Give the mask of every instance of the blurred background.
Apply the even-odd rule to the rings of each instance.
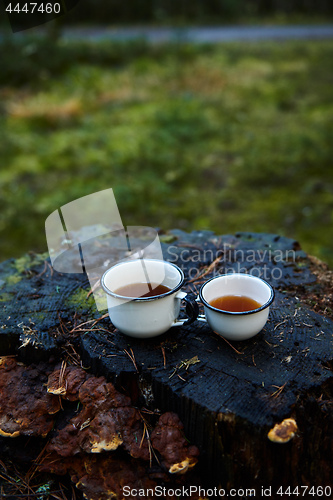
[[[160,0],[81,0],[73,10],[43,26],[13,34],[2,3],[0,40],[0,261],[31,251],[47,251],[44,224],[47,216],[65,203],[106,188],[113,188],[124,225],[146,225],[168,230],[176,227],[184,230],[209,229],[221,234],[249,231],[278,233],[298,240],[305,251],[333,265],[333,39],[237,41],[205,44],[186,38],[186,29],[192,26],[243,26],[321,25],[333,23],[333,4],[328,0]],[[175,30],[175,37],[167,43],[150,43],[143,37],[132,40],[98,37],[89,41],[83,36],[70,36],[68,29],[92,26],[98,35],[99,29],[143,26],[161,29],[166,26]],[[23,12],[20,21],[23,29],[26,19]]]

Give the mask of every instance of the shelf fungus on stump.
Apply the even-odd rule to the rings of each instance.
[[[286,443],[290,441],[295,435],[298,429],[297,425],[295,420],[291,418],[287,418],[280,423],[275,425],[268,433],[268,437],[272,442],[279,443]]]
[[[72,400],[78,399],[82,405],[82,410],[69,421],[68,425],[58,431],[57,435],[52,438],[48,446],[48,451],[54,451],[63,457],[74,455],[81,452],[92,453],[99,453],[103,451],[115,451],[121,444],[128,451],[133,458],[141,458],[149,461],[149,452],[147,440],[142,441],[143,428],[141,415],[138,409],[132,407],[130,398],[118,392],[111,383],[107,383],[104,377],[97,378],[87,374],[80,368],[71,367],[70,371],[65,370],[62,378],[61,385],[64,389],[61,396]],[[49,376],[48,391],[58,392],[60,371]],[[74,384],[70,384],[74,380],[78,382]],[[81,373],[85,374],[85,381]]]
[[[87,376],[85,371],[74,366],[69,366],[64,369],[61,368],[53,371],[48,377],[47,390],[48,393],[56,395],[60,395],[61,397],[70,401],[74,401],[78,400],[78,393],[81,386],[85,381]]]
[[[153,477],[152,479],[144,462],[138,461],[129,457],[125,458],[113,453],[103,453],[94,455],[88,454],[79,455],[62,459],[57,454],[52,454],[47,457],[39,467],[40,471],[50,472],[62,475],[68,473],[76,487],[83,492],[84,498],[91,500],[108,500],[112,498],[116,498],[120,499],[124,498],[123,491],[125,485],[130,492],[134,489],[153,490],[157,484]],[[155,497],[147,495],[145,498],[153,500]],[[127,497],[132,500],[133,496],[131,495]]]
[[[47,379],[43,367],[32,365],[28,367],[17,363],[14,357],[0,357],[0,392],[1,396],[0,413],[0,435],[4,437],[16,437],[20,435],[45,437],[51,430],[54,424],[54,419],[52,416],[60,410],[60,403],[59,398],[46,392],[44,385]]]
[[[177,414],[173,413],[165,413],[160,418],[157,425],[151,435],[151,440],[153,448],[157,450],[163,458],[163,465],[167,467],[170,473],[175,474],[183,474],[197,463],[199,452],[195,446],[189,446],[183,434],[183,426]]]
[[[19,435],[44,437],[50,433],[49,440],[38,463],[38,470],[56,474],[70,474],[71,479],[89,500],[98,500],[116,497],[121,498],[121,491],[123,486],[154,488],[159,480],[169,484],[175,478],[177,485],[185,481],[183,474],[196,464],[199,452],[195,446],[189,446],[183,434],[183,425],[175,413],[166,413],[160,416],[156,426],[144,419],[140,410],[132,406],[131,399],[117,391],[114,386],[103,377],[96,377],[79,367],[62,365],[52,369],[44,364],[25,366],[16,362],[13,357],[0,358],[0,390],[2,396],[0,410],[0,435],[7,437],[15,437]],[[62,410],[59,421],[65,419],[67,409],[70,415],[64,427],[52,415]],[[75,411],[72,401],[80,403]],[[61,399],[68,401],[67,405],[62,406]]]
[[[58,393],[58,388],[62,386],[61,397],[73,400],[74,395],[82,405],[81,411],[74,416],[65,427],[57,431],[50,440],[45,450],[45,456],[40,465],[40,470],[61,474],[68,472],[78,488],[82,490],[85,497],[91,500],[115,497],[121,498],[121,490],[124,485],[133,485],[133,487],[152,488],[157,484],[154,480],[162,480],[168,482],[175,473],[183,474],[196,464],[199,451],[195,446],[189,446],[183,434],[183,425],[175,413],[166,413],[161,415],[154,429],[148,432],[148,425],[137,408],[132,407],[130,398],[118,392],[111,383],[106,382],[104,377],[97,378],[84,372],[81,368],[68,367],[61,374],[59,370],[49,376],[48,391]],[[160,462],[155,473],[151,473],[151,461],[154,454]],[[124,455],[125,450],[129,455]]]

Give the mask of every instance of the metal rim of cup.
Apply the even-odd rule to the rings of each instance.
[[[116,298],[122,299],[126,299],[132,301],[138,302],[140,301],[144,302],[156,300],[160,299],[173,294],[177,291],[183,286],[185,279],[183,271],[176,265],[170,262],[162,260],[156,259],[136,259],[139,260],[154,262],[158,262],[172,266],[177,270],[180,276],[180,281],[177,286],[165,293],[154,296],[148,297],[133,297],[121,295],[114,292],[107,287],[104,281],[107,274],[110,270],[116,267],[127,264],[135,261],[120,262],[105,271],[101,279],[101,285],[106,294],[110,295]]]
[[[225,274],[213,277],[208,280],[202,285],[200,289],[199,294],[200,299],[204,306],[214,311],[222,314],[226,314],[234,316],[239,316],[253,314],[261,311],[265,309],[270,306],[274,299],[275,293],[271,285],[267,282],[261,278],[244,273],[242,274],[237,274],[237,276],[245,276],[251,278],[249,279],[254,279],[259,280],[265,284],[270,290],[270,296],[268,300],[260,307],[252,310],[246,311],[229,311],[216,308],[210,305],[203,296],[203,289],[210,281],[224,277],[236,276],[236,273],[232,273],[228,274]]]

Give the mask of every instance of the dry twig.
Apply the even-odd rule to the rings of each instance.
[[[180,364],[175,367],[172,373],[169,377],[170,380],[176,373],[179,369],[184,368],[185,368],[186,372],[188,370],[190,366],[200,362],[197,355],[192,358],[188,360],[183,361],[182,360]],[[177,374],[179,378],[180,378],[184,381],[186,380],[182,378]]]
[[[142,416],[141,412],[139,412],[142,420],[143,422],[144,428],[142,438],[140,444],[140,449],[142,445],[145,437],[146,437],[148,443],[148,447],[150,459],[150,468],[152,465],[152,458],[154,454],[154,456],[158,464],[160,464],[159,460],[151,443],[149,431],[149,425],[146,419]]]
[[[241,355],[244,353],[239,351],[227,340],[227,339],[220,335],[216,332],[213,333],[215,333],[221,337],[237,354]]]
[[[189,279],[189,283],[195,282],[201,279],[211,273],[216,267],[221,260],[223,256],[224,255],[221,255],[214,260],[203,273],[196,277],[190,280]]]
[[[123,350],[128,356],[131,360],[135,368],[137,373],[139,373],[139,372],[136,362],[133,350],[132,349],[131,347],[130,352],[131,350],[131,354],[125,349]]]
[[[97,280],[97,281],[90,290],[86,296],[86,299],[88,299],[93,292],[99,287],[101,282],[100,283],[100,279]]]
[[[166,369],[166,359],[165,348],[163,347],[161,347],[162,352],[163,356],[163,359],[164,369]]]
[[[272,385],[273,388],[274,386],[277,390],[273,393],[272,393],[270,397],[274,397],[275,399],[281,394],[285,387],[287,383],[287,382],[285,383],[281,386]]]

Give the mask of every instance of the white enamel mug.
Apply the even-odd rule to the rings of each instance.
[[[197,317],[199,310],[195,299],[188,297],[186,293],[181,290],[184,282],[184,275],[181,269],[175,265],[166,261],[153,259],[136,259],[118,263],[104,273],[101,280],[101,284],[107,296],[107,301],[110,320],[121,332],[129,336],[139,338],[146,338],[158,336],[175,326],[192,323]],[[145,297],[132,297],[120,295],[116,292],[119,288],[136,283],[146,283],[148,282],[162,284],[170,290],[160,295]],[[190,318],[178,320],[182,298],[186,303],[186,313]]]
[[[235,341],[248,339],[260,332],[265,325],[267,321],[269,313],[269,307],[274,299],[274,290],[267,282],[260,278],[249,274],[235,273],[214,277],[203,284],[199,293],[200,300],[204,306],[205,317],[212,330],[227,339]],[[249,311],[239,312],[235,312],[223,310],[214,307],[209,303],[220,296],[235,295],[246,296],[262,304],[257,308]]]

